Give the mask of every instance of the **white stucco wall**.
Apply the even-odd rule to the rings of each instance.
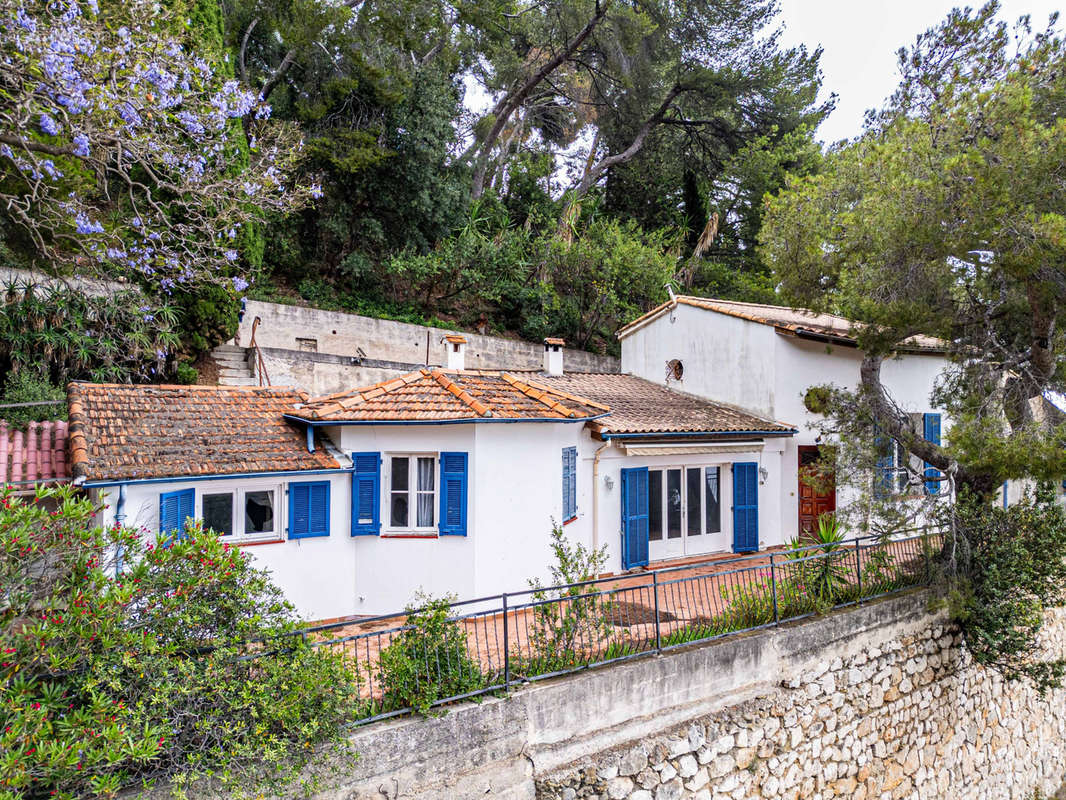
[[[222,492],[242,488],[251,490],[284,487],[291,481],[330,480],[330,515],[332,531],[330,536],[290,540],[286,539],[288,504],[287,496],[282,490],[278,519],[281,541],[242,546],[258,566],[267,569],[305,620],[329,619],[350,614],[356,594],[356,574],[352,567],[356,556],[355,542],[347,535],[350,517],[350,486],[348,473],[330,475],[284,476],[262,478],[208,480],[128,485],[125,508],[127,525],[141,528],[154,535],[159,529],[159,506],[161,493],[191,488],[196,492],[198,514],[200,500],[205,492]],[[100,489],[106,495],[103,525],[113,523],[117,508],[118,487]]]
[[[645,324],[622,340],[622,371],[715,401],[728,404],[798,427],[799,434],[783,443],[778,521],[782,541],[794,537],[798,529],[798,446],[815,444],[817,417],[806,410],[802,399],[809,386],[831,384],[850,389],[857,387],[862,353],[854,348],[828,345],[777,333],[771,326],[680,304],[676,309]],[[896,402],[907,412],[940,412],[929,400],[938,375],[947,367],[947,359],[940,355],[910,354],[884,362],[882,370],[883,384]],[[682,380],[665,383],[667,361],[677,358],[685,365]],[[838,506],[850,501],[846,492],[840,492]],[[947,416],[942,421],[944,435],[951,426]]]
[[[674,389],[739,407],[763,416],[774,416],[778,365],[773,357],[776,335],[771,327],[685,305],[679,305],[671,312],[665,313],[621,339],[622,371]],[[680,359],[685,369],[682,379],[666,381],[666,364],[673,359]]]

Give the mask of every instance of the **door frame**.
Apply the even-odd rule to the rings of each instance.
[[[811,487],[807,487],[802,480],[802,474],[804,466],[804,455],[814,454],[816,459],[820,453],[821,447],[817,445],[797,445],[797,536],[804,536],[802,506],[803,508],[803,491],[805,487],[814,491]],[[837,506],[837,493],[835,479],[832,491],[822,495],[812,494],[813,499],[823,497],[829,500],[832,508],[822,513],[835,511]],[[819,514],[814,514],[813,521],[816,526]]]

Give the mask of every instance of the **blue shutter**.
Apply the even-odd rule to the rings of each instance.
[[[351,509],[351,536],[380,534],[380,477],[381,457],[379,452],[352,453],[353,465]]]
[[[739,462],[732,465],[733,485],[733,518],[734,552],[750,552],[758,550],[758,465],[754,462]]]
[[[893,493],[895,471],[893,457],[895,446],[894,440],[882,434],[879,430],[875,430],[875,450],[877,454],[873,489],[874,497],[878,499],[885,499]]]
[[[330,536],[330,481],[317,481],[315,482],[294,482],[289,484],[289,539]]]
[[[621,469],[622,535],[622,564],[625,569],[647,565],[649,561],[649,510],[648,467]]]
[[[923,417],[925,440],[937,445],[941,444],[941,415],[937,413],[925,413]],[[941,473],[934,467],[926,461],[924,471],[926,493],[932,495],[939,493],[940,485],[939,480]]]
[[[468,453],[462,452],[441,452],[440,457],[441,472],[440,483],[441,487],[439,531],[440,535],[467,536]]]
[[[576,493],[576,459],[577,451],[576,447],[568,447],[562,449],[562,462],[563,466],[562,481],[563,511],[563,522],[568,521],[576,517],[577,512]]]
[[[195,513],[194,505],[195,497],[194,488],[160,494],[160,511],[159,542],[183,539],[185,532],[185,522],[187,518],[193,518]]]

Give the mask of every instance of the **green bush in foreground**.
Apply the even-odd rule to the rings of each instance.
[[[462,695],[484,687],[487,683],[478,666],[468,654],[466,634],[457,622],[449,619],[451,597],[435,598],[419,594],[414,604],[406,608],[406,626],[380,654],[379,679],[384,690],[383,711],[411,708],[426,715],[432,706],[441,700]]]
[[[171,781],[177,795],[195,779],[208,778],[221,797],[283,790],[289,798],[310,788],[306,782],[293,786],[317,745],[343,743],[342,725],[359,714],[357,683],[339,656],[310,648],[295,632],[299,624],[293,610],[263,571],[254,568],[245,554],[222,543],[215,534],[191,524],[182,538],[161,547],[145,541],[133,530],[93,526],[94,504],[66,488],[40,491],[36,497],[24,499],[0,493],[0,733],[0,800],[27,800],[115,796],[120,789],[156,779]]]

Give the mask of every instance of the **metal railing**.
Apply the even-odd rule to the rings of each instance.
[[[256,340],[257,329],[261,322],[261,318],[257,315],[253,321],[249,344],[249,348],[252,352],[252,364],[251,364],[253,376],[257,378],[260,386],[270,386],[271,384],[266,368],[265,360],[260,348]]]
[[[341,653],[360,677],[364,708],[360,710],[360,724],[411,712],[413,697],[423,706],[435,706],[506,690],[517,685],[601,665],[642,657],[740,632],[762,629],[928,583],[940,537],[934,530],[917,530],[886,537],[860,537],[829,546],[822,544],[695,563],[539,589],[531,589],[442,605],[428,625],[429,612],[395,614],[305,628],[300,634],[314,646]]]

